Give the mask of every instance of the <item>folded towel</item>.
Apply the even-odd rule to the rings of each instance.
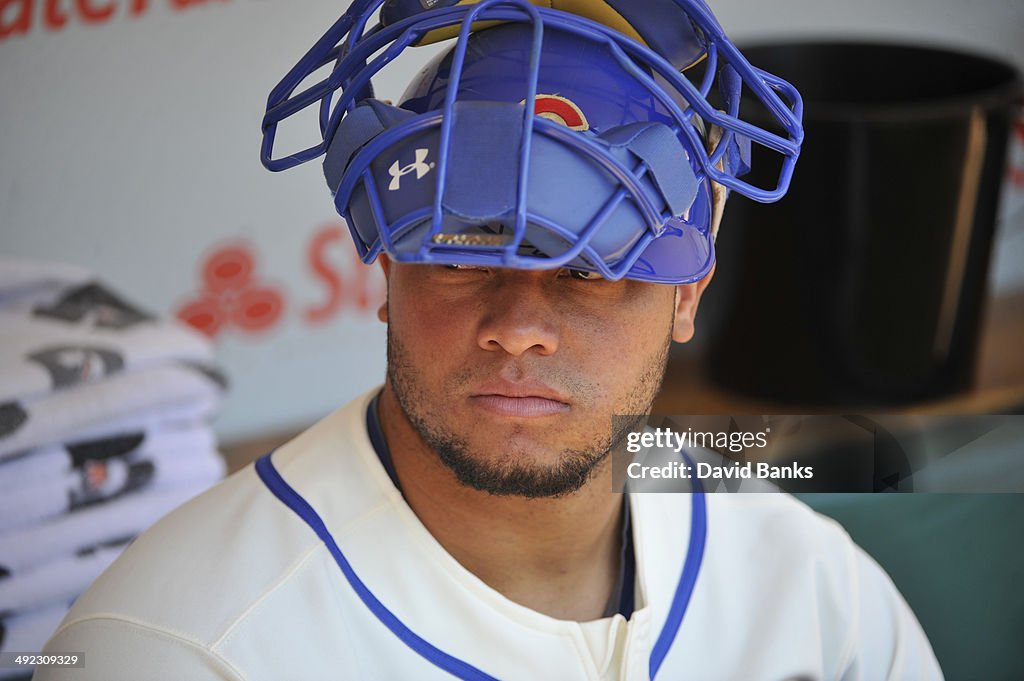
[[[200,412],[204,417],[216,410],[223,395],[225,384],[222,376],[210,367],[177,362],[113,375],[103,380],[59,391],[36,400],[12,401],[0,405],[0,462],[30,448],[86,438],[115,424],[123,426],[125,422],[157,421],[161,412],[166,409],[204,407]]]
[[[68,264],[9,257],[0,255],[0,308],[6,309],[18,306],[23,308],[42,303],[51,303],[70,287],[83,284],[93,279],[93,275],[86,269]]]
[[[139,316],[126,324],[102,325],[102,316],[72,314],[63,317],[50,313],[53,308],[35,308],[27,315],[20,311],[0,311],[0,402],[37,398],[53,391],[99,380],[118,372],[132,370],[174,360],[202,363],[211,363],[213,355],[212,345],[203,336],[179,323]]]
[[[212,449],[188,449],[180,450],[148,452],[136,450],[130,455],[85,460],[73,470],[47,479],[37,480],[9,490],[0,496],[0,532],[32,525],[64,513],[72,513],[95,505],[110,503],[128,493],[186,485],[212,485],[223,477],[226,470],[225,462],[218,452]]]
[[[216,442],[213,433],[204,422],[176,424],[156,423],[135,431],[61,445],[54,445],[25,451],[19,456],[0,463],[0,497],[15,489],[53,479],[80,470],[89,462],[115,458],[125,459],[132,458],[158,459],[169,456],[177,456],[179,452],[215,450]]]
[[[221,395],[211,395],[189,402],[166,406],[156,410],[122,413],[84,428],[64,440],[68,442],[78,442],[98,440],[158,428],[184,428],[198,421],[207,420],[217,413],[221,400]],[[5,456],[0,454],[0,461],[19,460],[24,457],[25,449]],[[42,446],[48,449],[52,444]]]
[[[0,533],[0,574],[16,575],[39,566],[49,560],[97,545],[126,539],[139,534],[167,513],[207,488],[209,484],[188,484],[172,488],[131,493],[109,503],[82,509],[77,512],[62,515],[35,525]]]

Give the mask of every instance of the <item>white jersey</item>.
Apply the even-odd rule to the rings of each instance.
[[[784,494],[630,494],[636,566],[636,610],[628,621],[620,615],[585,623],[553,619],[510,601],[462,567],[420,523],[390,479],[368,439],[365,418],[368,395],[340,409],[274,453],[271,467],[248,467],[166,517],[134,543],[75,605],[47,646],[47,652],[85,652],[85,669],[40,668],[35,679],[115,680],[379,680],[384,681],[474,679],[582,681],[604,679],[669,679],[764,681],[800,679],[934,681],[942,675],[918,623],[885,574],[833,523]],[[276,492],[264,482],[280,474]]]

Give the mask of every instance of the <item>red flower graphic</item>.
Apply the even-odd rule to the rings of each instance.
[[[196,297],[179,308],[176,317],[212,338],[232,324],[244,332],[253,333],[266,330],[279,322],[284,306],[284,298],[278,290],[269,286],[259,284],[254,278],[254,256],[245,244],[237,244],[218,249],[208,256],[202,268],[202,280],[203,288]]]

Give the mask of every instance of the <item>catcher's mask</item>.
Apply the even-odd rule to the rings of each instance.
[[[325,177],[364,262],[371,263],[383,249],[396,262],[449,264],[530,269],[566,267],[597,273],[606,278],[680,284],[701,279],[714,264],[713,187],[716,183],[760,201],[775,201],[786,192],[802,139],[800,97],[791,85],[751,66],[727,38],[702,0],[567,0],[538,7],[525,0],[495,0],[455,4],[455,0],[357,0],[272,92],[264,120],[263,164],[279,171],[324,155]],[[407,48],[457,35],[456,45],[423,70],[397,107],[373,98],[371,79]],[[272,157],[278,123],[312,105],[319,105],[321,142],[284,158]],[[749,168],[750,141],[782,155],[777,186],[759,189],[739,179]],[[772,114],[781,135],[738,118],[744,86]],[[327,78],[297,94],[295,90],[311,73],[334,62]],[[717,80],[719,106],[707,101]],[[380,23],[366,28],[376,14]]]

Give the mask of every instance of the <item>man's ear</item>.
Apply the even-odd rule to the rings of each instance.
[[[702,279],[694,283],[681,285],[676,287],[675,304],[675,314],[672,333],[672,338],[675,342],[684,343],[690,341],[694,334],[694,322],[700,300],[711,280],[715,271],[717,262]]]
[[[378,261],[384,274],[386,281],[389,281],[391,266],[391,262],[389,258],[385,253],[381,253],[378,257]],[[387,323],[388,321],[388,303],[386,297],[383,303],[382,303],[377,312],[378,319],[382,322]]]

